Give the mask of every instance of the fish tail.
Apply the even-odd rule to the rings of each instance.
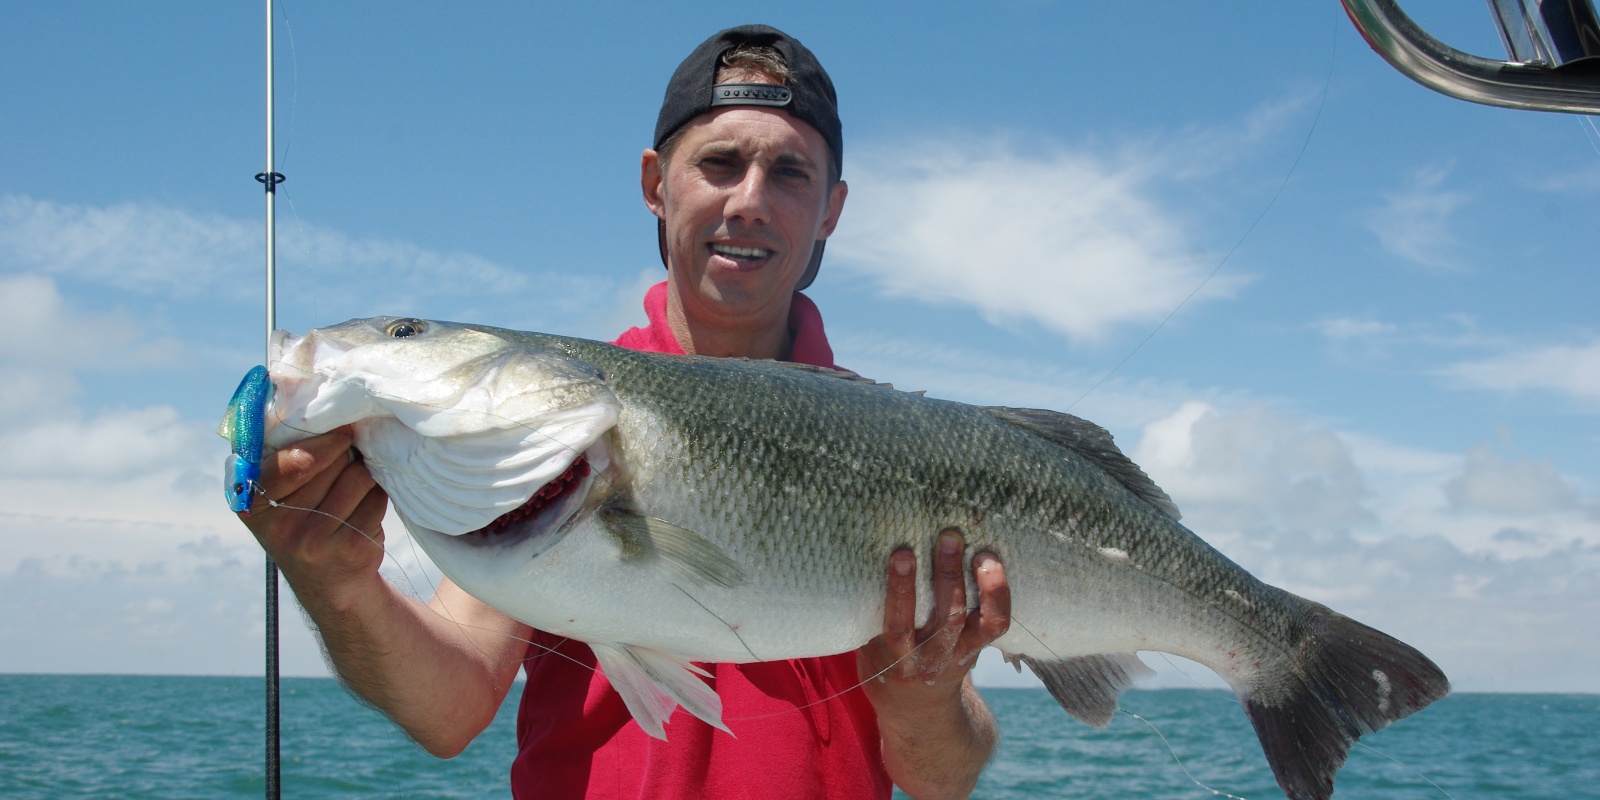
[[[1242,694],[1239,699],[1254,727],[1277,782],[1291,800],[1326,800],[1332,795],[1334,777],[1358,737],[1380,729],[1429,705],[1449,693],[1449,681],[1440,669],[1422,653],[1396,639],[1320,605],[1310,602],[1302,621],[1304,634],[1286,674]]]

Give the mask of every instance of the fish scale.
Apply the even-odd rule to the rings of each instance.
[[[1091,422],[1042,410],[978,407],[904,393],[843,373],[778,363],[639,353],[596,342],[442,322],[377,317],[277,339],[275,414],[300,423],[282,439],[352,423],[357,443],[418,542],[454,583],[533,628],[586,641],[641,726],[658,737],[676,704],[723,730],[719,701],[689,662],[770,660],[827,655],[856,649],[881,631],[888,557],[898,547],[912,547],[925,583],[936,530],[959,526],[972,553],[991,550],[1004,562],[1012,599],[1012,629],[992,644],[1036,673],[1067,712],[1091,725],[1109,722],[1121,691],[1146,671],[1137,651],[1166,651],[1206,664],[1234,687],[1287,797],[1324,799],[1354,739],[1419,709],[1448,692],[1448,682],[1431,660],[1396,639],[1256,579],[1181,525],[1171,501]],[[581,456],[594,470],[535,513],[505,518]],[[322,395],[343,398],[320,416],[306,411]],[[350,386],[389,388],[352,399]]]

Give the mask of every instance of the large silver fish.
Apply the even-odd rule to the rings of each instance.
[[[1353,741],[1446,695],[1449,683],[1433,662],[1400,641],[1251,576],[1182,526],[1174,504],[1096,426],[1072,416],[1041,410],[977,407],[904,393],[841,373],[787,364],[638,353],[591,341],[416,319],[376,318],[275,338],[268,445],[273,447],[354,422],[356,444],[410,531],[443,572],[468,592],[535,628],[587,642],[640,725],[658,737],[676,705],[721,728],[718,698],[690,662],[764,661],[849,652],[881,632],[887,558],[896,547],[911,546],[926,569],[934,530],[958,525],[971,552],[991,550],[1004,562],[1013,600],[1012,629],[993,645],[1037,674],[1068,713],[1095,726],[1109,723],[1122,690],[1147,671],[1136,651],[1165,651],[1206,664],[1233,686],[1288,797],[1325,799]]]

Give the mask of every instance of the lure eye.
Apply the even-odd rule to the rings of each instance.
[[[393,322],[386,328],[386,334],[393,338],[408,338],[420,335],[427,330],[427,325],[423,320],[407,318]]]

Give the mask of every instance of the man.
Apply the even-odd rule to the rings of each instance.
[[[884,633],[854,654],[762,664],[709,665],[733,738],[680,711],[671,719],[665,742],[647,736],[631,719],[585,646],[531,629],[472,598],[447,581],[425,606],[398,593],[377,575],[383,553],[351,527],[378,537],[387,498],[349,451],[350,437],[338,430],[279,452],[263,467],[266,496],[321,513],[261,507],[245,519],[314,621],[335,668],[349,688],[384,712],[431,753],[454,756],[489,724],[520,667],[529,675],[518,718],[519,754],[511,772],[517,797],[889,797],[891,780],[916,798],[968,795],[996,740],[993,720],[967,676],[979,650],[1007,630],[1010,597],[998,559],[983,553],[972,560],[979,609],[969,614],[959,531],[940,532],[934,571],[935,608],[923,628],[915,626],[915,561],[909,550],[890,557]],[[673,74],[658,122],[654,147],[640,159],[644,201],[656,217],[668,279],[646,295],[649,326],[627,331],[616,343],[642,350],[791,360],[833,366],[819,312],[797,289],[809,284],[848,195],[840,176],[842,137],[832,83],[809,50],[774,28],[747,26],[721,32],[700,46]]]

